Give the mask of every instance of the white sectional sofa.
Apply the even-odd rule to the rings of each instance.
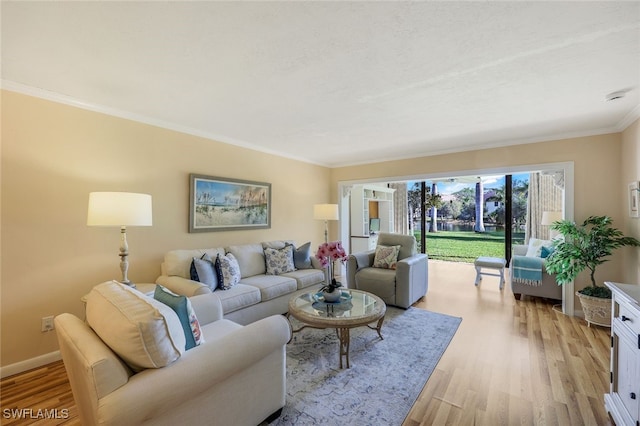
[[[166,253],[161,268],[161,276],[155,281],[174,292],[188,297],[202,294],[215,293],[221,301],[225,319],[244,325],[275,314],[283,314],[287,312],[289,299],[295,294],[312,291],[316,287],[323,284],[325,278],[324,271],[311,253],[308,243],[295,250],[296,270],[276,275],[268,275],[264,249],[282,249],[288,244],[296,247],[292,241],[279,240],[261,243],[202,249],[173,250]],[[191,279],[191,265],[194,258],[200,258],[207,253],[214,260],[218,255],[223,256],[230,252],[238,262],[240,271],[240,282],[228,290],[214,289],[205,284]]]

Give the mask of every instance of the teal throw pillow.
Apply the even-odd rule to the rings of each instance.
[[[546,258],[554,252],[554,247],[552,247],[542,246],[541,250],[541,254],[540,257],[542,258]]]
[[[185,334],[185,350],[188,350],[204,342],[199,322],[189,300],[186,296],[177,295],[161,285],[157,285],[154,294],[154,299],[159,301],[172,308],[176,313],[179,319]]]

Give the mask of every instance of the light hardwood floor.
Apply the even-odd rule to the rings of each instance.
[[[417,307],[464,318],[460,327],[405,421],[404,426],[433,425],[610,425],[603,403],[603,395],[608,389],[610,337],[608,328],[590,327],[582,320],[568,317],[553,309],[553,304],[525,297],[523,301],[515,301],[508,285],[500,292],[497,277],[485,277],[479,287],[474,287],[475,271],[471,264],[429,261],[429,291],[425,300],[417,303]],[[26,373],[3,379],[0,384],[2,414],[1,425],[43,424],[78,425],[77,413],[62,364],[58,362]],[[68,409],[69,416],[65,419],[39,421],[7,419],[4,414],[6,409],[30,409],[35,413],[39,409]]]

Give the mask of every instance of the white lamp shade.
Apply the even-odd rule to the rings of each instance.
[[[562,212],[560,211],[543,211],[542,217],[541,220],[541,225],[546,226],[552,225],[554,222],[562,220]]]
[[[89,197],[87,221],[87,225],[92,226],[152,226],[152,197],[148,194],[121,192],[90,192]]]
[[[314,212],[313,217],[317,220],[339,220],[339,212],[337,204],[315,204],[314,207]]]

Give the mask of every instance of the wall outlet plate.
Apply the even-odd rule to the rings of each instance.
[[[54,316],[46,316],[48,317],[43,317],[41,323],[41,331],[44,332],[48,332],[54,330]]]

